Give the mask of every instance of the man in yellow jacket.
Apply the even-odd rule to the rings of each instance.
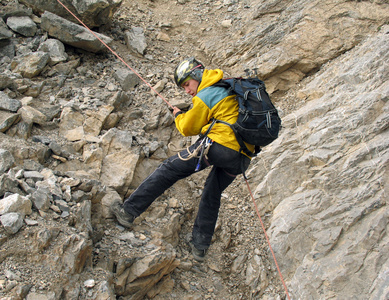
[[[177,67],[174,75],[176,84],[192,96],[193,107],[185,113],[175,107],[173,111],[176,127],[183,136],[191,136],[200,135],[199,139],[187,149],[167,159],[124,201],[123,206],[116,202],[112,207],[112,211],[119,223],[124,226],[130,228],[134,219],[147,209],[156,198],[177,181],[205,168],[213,166],[206,180],[190,240],[188,241],[191,247],[194,258],[199,261],[203,261],[207,250],[210,246],[218,215],[220,204],[221,194],[233,181],[237,175],[245,171],[249,166],[250,158],[239,151],[240,147],[231,128],[227,124],[212,121],[218,120],[233,124],[238,119],[238,104],[234,95],[230,95],[227,89],[213,85],[223,78],[223,71],[219,69],[213,70],[206,70],[201,62],[192,57],[181,62]],[[254,152],[254,146],[246,145],[250,151]]]

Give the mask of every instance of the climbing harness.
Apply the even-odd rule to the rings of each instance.
[[[208,154],[210,147],[213,143],[213,141],[208,137],[203,137],[199,145],[191,152],[188,146],[186,149],[178,149],[172,144],[171,143],[168,145],[169,149],[175,152],[178,152],[178,156],[181,160],[186,161],[187,161],[195,157],[199,158],[198,159],[195,170],[196,172],[200,170],[202,158],[208,159]],[[184,150],[186,150],[188,154],[187,156],[183,157],[180,152]]]
[[[112,53],[132,71],[136,75],[153,91],[170,107],[174,109],[173,105],[172,105],[161,95],[144,79],[132,68],[114,51],[86,25],[72,12],[59,0],[56,1],[66,10],[92,34]],[[195,171],[198,171],[201,167],[201,161],[204,156],[206,157],[212,142],[207,136],[207,135],[216,121],[215,119],[212,123],[205,134],[201,136],[202,140],[198,148],[195,149],[191,154],[188,149],[189,157],[183,158],[179,155],[180,159],[186,160],[198,155],[199,151],[200,153],[199,159]],[[246,176],[243,177],[247,185],[249,192],[254,204],[257,215],[259,219],[272,255],[275,263],[287,297],[290,300],[289,294],[281,272],[279,267],[273,250],[271,246],[270,241],[267,235],[265,227],[261,217],[260,216],[254,197],[249,185],[248,180]]]
[[[201,148],[200,156],[199,157],[198,162],[195,169],[196,172],[200,170],[201,166],[201,162],[204,155],[207,160],[207,155],[211,145],[212,145],[212,141],[210,138],[206,137],[205,137],[200,144]]]

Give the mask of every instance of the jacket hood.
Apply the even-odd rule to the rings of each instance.
[[[223,78],[223,71],[219,69],[212,70],[208,70],[206,68],[203,72],[202,80],[198,88],[198,92],[203,89],[212,85],[219,81]]]

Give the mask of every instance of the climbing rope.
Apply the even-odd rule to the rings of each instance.
[[[203,156],[207,159],[208,159],[207,155],[209,151],[210,147],[212,143],[209,138],[205,137],[201,142],[193,151],[192,153],[189,148],[190,147],[184,148],[180,148],[176,147],[173,143],[169,143],[168,146],[169,149],[174,152],[177,152],[178,157],[183,161],[187,161],[194,157],[201,158],[203,154]],[[186,150],[188,154],[188,156],[184,157],[182,157],[180,152],[184,151],[182,150]]]
[[[266,239],[274,261],[282,283],[288,299],[290,300],[290,298],[287,287],[284,280],[280,269],[276,258],[269,239],[263,222],[261,217],[256,203],[247,178],[245,178],[245,181],[251,197],[253,201],[256,212],[259,219]]]
[[[59,0],[56,1],[65,9],[92,34],[112,53],[122,62],[135,74],[153,91],[170,107],[173,109],[174,107],[161,95],[140,75],[130,66],[113,50],[94,32],[86,25],[72,12]],[[278,272],[287,296],[288,300],[290,300],[290,298],[287,287],[284,280],[280,269],[273,250],[271,246],[269,238],[268,238],[264,224],[260,215],[252,192],[248,182],[247,178],[244,178],[248,188],[249,192],[254,204],[256,212],[261,224],[263,231],[271,252]],[[201,149],[205,150],[211,147],[204,147],[203,143],[200,143],[199,147],[195,149],[192,153],[188,150],[188,153],[190,153],[191,158],[198,155],[198,152],[201,152],[198,165],[196,169],[198,168],[201,161],[202,155],[205,155]],[[183,160],[185,158],[179,157]]]

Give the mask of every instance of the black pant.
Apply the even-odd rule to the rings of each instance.
[[[220,205],[221,194],[233,181],[237,175],[249,167],[250,159],[238,152],[214,142],[210,148],[208,155],[208,159],[202,158],[200,171],[211,165],[213,166],[206,180],[192,234],[193,243],[198,250],[208,249],[210,245],[217,219]],[[199,158],[194,157],[188,160],[181,160],[178,155],[174,155],[166,160],[148,177],[139,186],[124,202],[124,209],[129,213],[135,216],[139,216],[142,213],[151,205],[153,201],[178,180],[185,178],[194,173]],[[189,147],[189,151],[192,152],[199,145],[200,141],[198,141]],[[184,158],[188,157],[188,150],[184,150],[179,154]]]

